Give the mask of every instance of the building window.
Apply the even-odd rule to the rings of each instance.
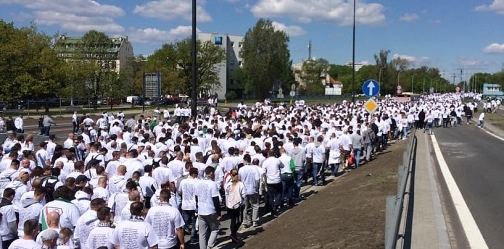
[[[242,61],[238,61],[238,64],[241,68],[242,64]]]
[[[234,41],[231,41],[231,47],[234,47]]]
[[[238,45],[240,49],[243,45],[243,42],[239,42],[239,45]]]
[[[234,60],[230,60],[230,65],[233,66],[234,66]]]
[[[221,45],[223,44],[223,40],[222,36],[218,36],[214,37],[214,44],[217,45]]]

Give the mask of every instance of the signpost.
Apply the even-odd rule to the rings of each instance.
[[[367,112],[371,114],[375,112],[378,107],[378,105],[374,99],[371,98],[369,99],[364,103],[364,107]]]
[[[377,95],[380,91],[380,86],[378,82],[374,80],[370,79],[370,80],[365,81],[362,87],[362,90],[364,94],[368,97],[373,97]]]
[[[375,96],[380,92],[380,84],[376,81],[372,79],[369,79],[363,83],[362,90],[365,95],[370,98],[364,103],[364,107],[367,112],[371,114],[377,110],[378,106],[377,102],[372,98]]]

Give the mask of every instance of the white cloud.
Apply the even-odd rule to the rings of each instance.
[[[191,26],[179,26],[169,30],[161,30],[154,28],[138,29],[130,28],[128,32],[128,37],[132,42],[145,43],[165,43],[179,39],[184,39],[191,35],[192,30]],[[199,30],[196,31],[199,32]]]
[[[309,22],[315,20],[334,24],[342,26],[350,26],[353,22],[353,2],[345,0],[264,0],[260,0],[251,8],[251,12],[257,17],[289,17],[301,22]],[[384,9],[383,5],[376,3],[365,3],[358,0],[356,8],[356,23],[363,25],[378,25],[383,24],[385,20]]]
[[[147,17],[160,19],[167,20],[178,18],[182,18],[187,20],[191,20],[192,16],[192,5],[191,1],[185,0],[157,0],[155,1],[149,1],[142,5],[136,5],[133,12],[142,16]],[[207,22],[212,20],[210,15],[204,8],[205,0],[199,0],[197,3],[197,21],[202,22]]]
[[[489,53],[493,54],[498,53],[504,53],[504,44],[494,43],[492,43],[484,48],[483,51],[485,53]]]
[[[482,61],[478,59],[472,58],[459,58],[458,61],[457,65],[458,67],[467,68],[475,68],[482,67],[489,64],[488,62]]]
[[[66,13],[62,13],[50,11],[34,11],[34,16],[36,23],[42,25],[58,25],[65,30],[69,30],[81,32],[86,32],[91,30],[95,30],[105,32],[123,32],[124,28],[120,25],[114,22],[113,18],[102,16],[79,16],[74,14]]]
[[[475,6],[475,11],[484,11],[495,12],[499,14],[503,14],[504,16],[504,0],[495,0],[489,5],[480,5],[476,7]]]
[[[298,36],[302,36],[306,34],[305,29],[304,31],[301,27],[293,25],[291,26],[286,26],[285,24],[277,22],[272,22],[272,24],[275,29],[275,30],[282,31],[283,31],[292,37]]]
[[[21,5],[33,11],[31,19],[41,25],[58,25],[66,31],[74,31],[85,32],[93,29],[105,32],[120,32],[125,31],[123,27],[115,22],[114,18],[124,16],[126,12],[121,8],[113,5],[101,4],[95,1],[87,0],[68,0],[64,1],[44,0],[0,0],[0,4],[16,4]]]
[[[419,65],[424,65],[429,64],[431,59],[430,58],[426,56],[418,57],[418,58],[414,56],[408,55],[401,55],[396,53],[396,54],[393,55],[393,59],[399,58],[404,59],[418,66]]]
[[[400,17],[400,19],[401,21],[410,22],[414,21],[419,19],[421,17],[418,14],[414,13],[407,13]]]
[[[433,24],[440,24],[441,22],[441,20],[437,19],[433,19],[435,20],[430,20],[430,23]]]

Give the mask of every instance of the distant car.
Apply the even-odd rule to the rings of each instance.
[[[121,99],[111,98],[105,98],[107,99],[103,99],[101,103],[103,105],[118,105],[122,104],[122,100]]]

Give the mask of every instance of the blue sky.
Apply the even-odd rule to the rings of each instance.
[[[504,34],[502,27],[504,20],[504,0],[482,0],[472,1],[450,0],[429,0],[415,1],[385,0],[379,1],[357,0],[356,62],[375,64],[373,56],[382,49],[391,51],[389,58],[397,56],[410,60],[415,67],[424,66],[436,67],[445,72],[445,77],[449,79],[451,74],[461,74],[459,68],[464,68],[465,80],[474,72],[495,72],[502,69],[504,61]],[[128,36],[133,44],[135,54],[150,55],[163,44],[189,36],[191,23],[191,0],[130,1],[126,0],[0,0],[0,18],[14,22],[17,27],[29,25],[30,21],[36,21],[40,30],[52,35],[56,32],[78,37],[90,29],[103,31],[110,36]],[[294,63],[300,62],[308,56],[307,44],[310,39],[313,45],[312,56],[326,59],[331,63],[344,64],[352,60],[352,1],[344,0],[198,0],[198,31],[243,35],[261,17],[270,19],[278,30],[283,30],[289,34],[291,55]]]

